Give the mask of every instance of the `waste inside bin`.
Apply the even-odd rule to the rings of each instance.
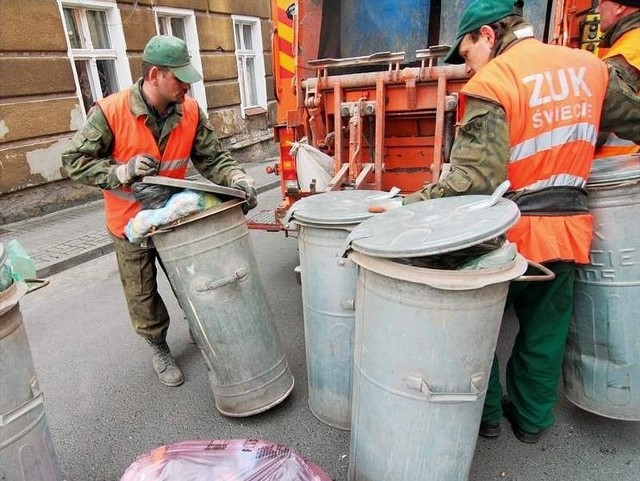
[[[122,476],[121,481],[204,481],[223,480],[246,481],[331,481],[331,478],[313,463],[285,445],[254,439],[233,439],[229,440],[208,440],[186,441],[160,447],[141,455],[129,467]]]
[[[26,283],[17,280],[0,293],[0,479],[16,481],[62,481],[62,476],[51,439],[45,413],[43,394],[40,390],[18,301],[27,293],[28,288]],[[0,267],[5,263],[1,260]]]
[[[635,254],[640,251],[640,233],[637,228],[640,211],[640,154],[597,159],[594,163],[587,185],[589,209],[593,217],[595,230],[591,246],[590,264],[577,266],[575,282],[574,309],[563,362],[564,393],[572,403],[585,410],[609,418],[640,421],[640,324],[638,320],[640,309],[640,270]]]
[[[362,221],[372,216],[369,207],[394,197],[398,191],[345,190],[319,194],[301,199],[292,206],[284,219],[285,223],[290,221],[298,226],[298,244],[300,260],[306,356],[309,394],[308,402],[311,412],[321,421],[336,428],[349,430],[351,421],[351,404],[353,349],[353,337],[355,318],[355,292],[357,269],[353,261],[343,258],[339,253],[350,231]]]
[[[495,264],[472,270],[448,270],[417,267],[405,261],[462,250],[501,236],[520,217],[516,203],[498,196],[471,195],[432,200],[404,206],[364,221],[349,234],[347,243],[352,250],[348,255],[358,266],[351,442],[349,480],[392,479],[396,481],[467,480],[475,448],[490,371],[510,281],[522,275],[528,264],[508,243],[500,249],[511,249],[511,255],[497,256]]]
[[[192,332],[208,365],[210,382],[217,408],[222,414],[235,417],[248,416],[267,410],[284,400],[293,388],[294,382],[263,286],[240,199],[230,199],[217,206],[188,216],[155,231],[151,237]],[[194,182],[174,179],[174,185],[196,190],[203,190]],[[221,188],[220,196],[228,195],[229,188]]]

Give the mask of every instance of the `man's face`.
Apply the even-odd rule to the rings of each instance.
[[[461,41],[459,48],[459,54],[465,61],[467,75],[473,75],[491,60],[492,52],[492,48],[494,44],[495,37],[491,28],[487,26],[482,26],[479,38],[474,42],[470,34],[466,34]],[[489,30],[491,33],[487,32],[485,28]]]
[[[184,102],[185,96],[189,91],[190,87],[190,84],[180,81],[169,69],[163,69],[158,72],[157,83],[157,90],[160,97],[168,103],[180,103]]]
[[[619,6],[617,3],[607,0],[600,0],[599,4],[597,9],[600,14],[600,31],[605,32],[610,28],[619,20],[617,11]]]

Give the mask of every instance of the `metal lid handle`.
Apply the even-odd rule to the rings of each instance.
[[[459,211],[466,212],[485,209],[490,207],[496,204],[501,197],[505,194],[510,186],[510,180],[506,180],[499,185],[488,199],[473,203],[459,208]]]

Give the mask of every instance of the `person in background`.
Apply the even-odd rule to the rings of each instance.
[[[613,1],[605,0],[599,2],[598,9],[600,16],[600,28],[604,35],[599,44],[598,56],[627,83],[633,92],[640,93],[640,0],[621,0]],[[640,152],[640,145],[620,138],[611,132],[601,132],[598,141],[595,156],[597,158],[636,153]]]
[[[510,180],[510,191],[505,195],[518,204],[522,215],[517,224],[507,232],[507,237],[524,257],[544,265],[555,273],[554,281],[512,283],[506,303],[514,306],[519,324],[519,331],[507,366],[506,385],[508,396],[503,396],[498,360],[494,357],[479,434],[488,437],[499,436],[502,415],[508,419],[517,438],[522,442],[536,443],[543,431],[554,424],[553,408],[556,403],[561,367],[573,304],[574,271],[576,263],[588,263],[593,221],[587,209],[586,183],[590,171],[599,126],[626,139],[640,141],[640,99],[596,56],[584,50],[544,44],[534,37],[533,27],[519,15],[521,5],[514,5],[514,0],[474,0],[463,12],[454,44],[444,61],[450,63],[465,63],[471,77],[460,93],[463,115],[450,155],[451,171],[437,182],[428,184],[403,200],[405,204],[441,197],[471,194],[490,194],[505,180]]]
[[[142,209],[130,186],[148,174],[184,179],[189,160],[202,175],[213,182],[243,190],[247,195],[244,211],[257,206],[257,194],[253,181],[227,151],[222,150],[212,125],[195,100],[187,95],[191,84],[203,79],[191,63],[186,43],[177,37],[157,35],[151,38],[146,45],[142,57],[143,76],[130,88],[104,98],[91,108],[85,123],[75,134],[69,147],[62,154],[63,164],[71,179],[103,189],[107,229],[114,241],[119,272],[133,329],[151,345],[153,353],[152,363],[160,381],[167,386],[177,386],[183,383],[183,376],[172,355],[166,341],[170,319],[165,305],[158,291],[156,259],[160,262],[151,239],[144,245],[133,244],[124,237],[124,226]]]

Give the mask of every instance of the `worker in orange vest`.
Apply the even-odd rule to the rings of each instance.
[[[615,70],[634,92],[640,93],[640,0],[605,0],[599,2],[598,10],[600,15],[600,29],[605,33],[599,44],[598,54],[610,68]],[[640,146],[630,141],[621,139],[611,132],[601,132],[599,137],[595,155],[596,158],[636,153],[640,151]]]
[[[158,257],[151,238],[145,245],[133,244],[125,238],[124,227],[142,208],[131,186],[147,174],[181,179],[185,177],[189,160],[202,175],[215,183],[234,187],[245,191],[247,199],[243,207],[244,212],[257,205],[257,194],[253,181],[227,151],[222,150],[212,125],[196,101],[187,94],[191,84],[203,80],[200,74],[191,64],[186,42],[176,37],[159,35],[149,39],[142,55],[143,76],[130,88],[102,99],[89,112],[86,122],[75,134],[68,149],[62,155],[63,164],[72,179],[101,188],[104,196],[107,228],[114,242],[120,276],[134,330],[149,343],[153,351],[152,363],[160,381],[167,386],[177,386],[183,383],[183,376],[165,341],[170,321],[167,309],[158,291],[156,261]]]
[[[605,64],[587,51],[545,44],[535,38],[532,26],[519,15],[521,5],[515,5],[513,0],[474,0],[463,12],[454,44],[444,61],[450,63],[465,63],[471,78],[459,94],[464,111],[451,152],[451,171],[437,182],[429,184],[404,199],[404,204],[447,196],[471,194],[489,194],[506,178],[512,183],[507,195],[517,203],[522,214],[517,224],[507,232],[507,237],[526,258],[543,264],[556,274],[553,282],[512,282],[507,303],[514,306],[520,327],[507,368],[506,384],[508,395],[504,397],[500,381],[498,359],[494,357],[479,434],[488,437],[498,437],[503,414],[507,417],[517,438],[526,443],[536,443],[542,432],[554,424],[553,408],[556,402],[562,361],[573,305],[574,272],[576,263],[588,263],[593,220],[587,209],[586,183],[590,171],[599,125],[625,138],[640,142],[640,98],[629,94],[628,86],[609,74]],[[610,105],[622,105],[625,109],[612,109]]]

